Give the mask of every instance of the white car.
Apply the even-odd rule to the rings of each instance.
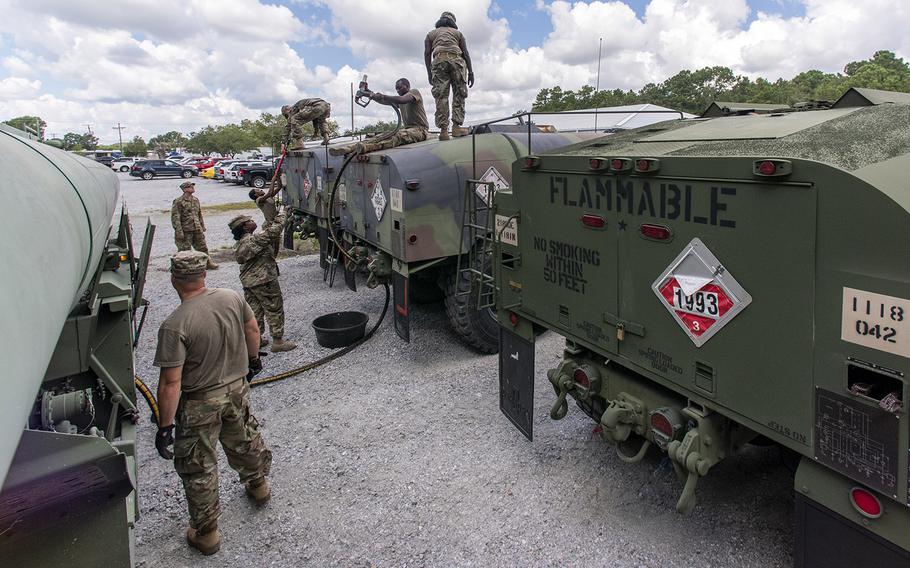
[[[246,166],[259,165],[264,165],[266,162],[256,161],[238,161],[225,168],[224,177],[224,181],[239,183],[243,181],[239,176],[239,170]]]
[[[132,165],[140,160],[140,158],[132,157],[128,158],[118,158],[113,160],[110,164],[110,166],[113,170],[123,172],[127,172],[131,169]]]

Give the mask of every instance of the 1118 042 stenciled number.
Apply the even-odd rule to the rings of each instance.
[[[893,353],[910,358],[910,322],[907,318],[907,311],[910,307],[910,301],[896,297],[844,287],[842,314],[841,340]]]

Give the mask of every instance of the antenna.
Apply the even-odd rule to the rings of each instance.
[[[597,75],[595,91],[595,98],[599,90],[600,79],[601,71],[602,44],[602,36],[599,40],[598,56]],[[595,107],[595,116],[594,131],[597,132],[598,118],[598,113],[599,107]]]

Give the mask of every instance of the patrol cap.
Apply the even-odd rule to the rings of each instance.
[[[195,184],[195,183],[191,181],[185,181],[179,185],[180,189],[182,190],[188,187],[196,185]]]
[[[233,231],[237,227],[246,222],[252,220],[252,217],[245,215],[238,215],[229,221],[228,226]]]
[[[205,272],[209,257],[206,253],[190,250],[188,251],[180,251],[171,257],[171,266],[170,271],[176,275],[188,276],[200,274]]]
[[[449,19],[454,23],[456,22],[456,18],[454,14],[453,13],[448,11],[445,11],[441,13],[440,19],[448,18]]]

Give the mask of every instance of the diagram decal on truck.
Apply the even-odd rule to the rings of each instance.
[[[696,346],[700,347],[722,328],[750,303],[752,298],[733,277],[700,239],[694,238],[653,284],[651,289]]]

